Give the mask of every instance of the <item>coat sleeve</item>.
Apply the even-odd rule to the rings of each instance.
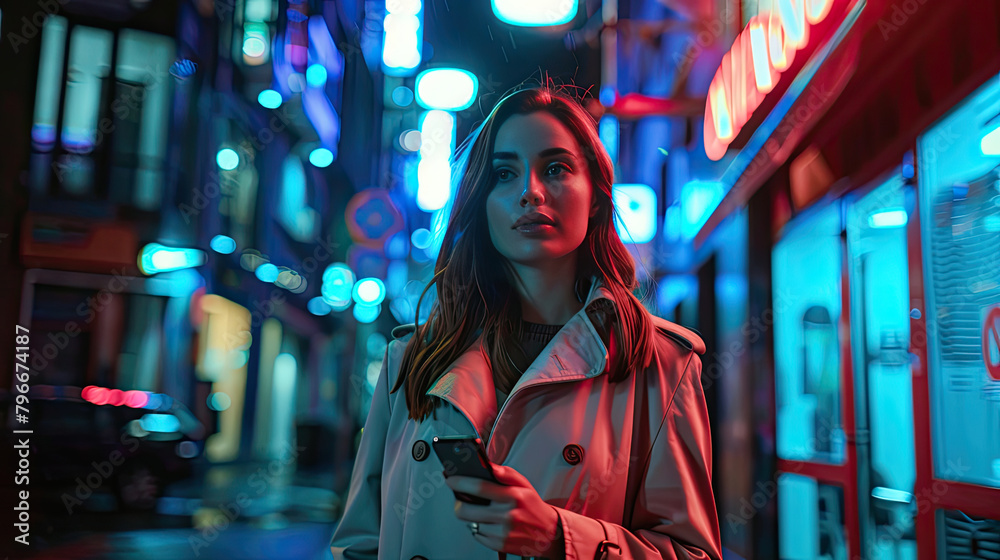
[[[647,467],[642,476],[632,521],[633,530],[557,507],[562,527],[567,560],[620,559],[678,559],[721,560],[721,538],[711,481],[711,440],[708,414],[700,378],[701,360],[695,353],[691,353],[687,365],[663,417],[660,429],[654,438]],[[598,549],[607,549],[607,556]],[[601,546],[606,539],[610,543]]]
[[[353,468],[349,489],[342,516],[334,531],[331,543],[331,552],[335,560],[346,560],[377,559],[380,533],[381,513],[381,474],[390,415],[388,378],[391,371],[389,361],[390,352],[388,346],[373,394],[368,415],[363,429],[356,459]]]

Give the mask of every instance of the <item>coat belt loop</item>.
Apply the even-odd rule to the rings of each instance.
[[[616,554],[613,558],[621,558],[621,547],[617,544],[609,540],[607,530],[603,522],[598,519],[597,521],[601,526],[605,536],[605,539],[600,542],[596,551],[594,560],[609,560],[609,555],[608,550],[612,547],[616,549]]]

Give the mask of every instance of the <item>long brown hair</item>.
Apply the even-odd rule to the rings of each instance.
[[[653,354],[653,323],[649,313],[631,292],[639,287],[635,274],[635,261],[616,232],[612,199],[613,163],[599,139],[596,122],[575,97],[558,86],[546,85],[519,89],[501,99],[486,118],[459,147],[454,163],[457,190],[434,273],[418,302],[416,317],[420,317],[420,305],[431,286],[437,286],[437,298],[426,321],[418,327],[406,347],[392,393],[404,385],[410,419],[422,421],[441,404],[441,400],[425,394],[445,370],[481,336],[489,365],[503,375],[515,373],[504,344],[516,334],[521,302],[510,281],[517,277],[510,263],[493,246],[488,228],[486,200],[495,179],[492,167],[492,154],[498,129],[510,116],[544,110],[556,117],[575,136],[587,159],[599,210],[589,221],[586,237],[577,253],[577,281],[587,286],[594,275],[613,293],[618,313],[613,336],[620,351],[611,356],[610,380],[616,382],[626,379],[632,372],[648,366]]]

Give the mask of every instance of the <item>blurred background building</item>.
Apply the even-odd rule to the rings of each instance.
[[[991,0],[234,0],[27,0],[0,4],[4,150],[0,151],[0,341],[0,397],[5,421],[4,465],[17,469],[16,430],[31,429],[31,552],[45,558],[326,558],[385,348],[394,326],[417,321],[416,302],[433,271],[451,204],[449,156],[507,90],[548,78],[578,87],[615,164],[619,231],[637,260],[649,311],[700,331],[709,347],[702,378],[713,423],[714,481],[723,542],[732,559],[1000,559],[1000,4]],[[27,486],[3,476],[4,504]]]

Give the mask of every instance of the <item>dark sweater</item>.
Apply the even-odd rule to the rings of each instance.
[[[530,366],[563,325],[548,325],[529,322],[521,320],[523,333],[520,339],[519,349],[522,356],[516,351],[510,354],[515,366],[522,373]],[[520,376],[515,372],[516,378],[505,380],[495,380],[496,389],[497,407],[498,413],[509,394],[509,390],[516,384]]]

